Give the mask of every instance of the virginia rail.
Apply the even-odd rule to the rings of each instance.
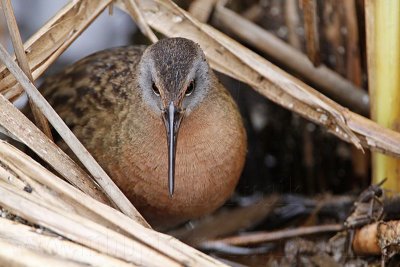
[[[41,87],[45,96],[85,146],[147,220],[155,227],[165,227],[207,214],[222,205],[234,190],[243,167],[247,148],[245,131],[236,104],[210,68],[199,45],[187,39],[181,38],[166,38],[148,47],[142,46],[130,46],[110,49],[96,53],[81,60],[54,76],[47,78]]]

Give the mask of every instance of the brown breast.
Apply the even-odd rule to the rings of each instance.
[[[244,164],[246,149],[246,137],[241,118],[236,106],[231,98],[223,88],[218,85],[218,89],[205,100],[199,107],[183,120],[178,137],[176,164],[176,186],[173,198],[169,198],[167,184],[167,148],[165,128],[162,122],[161,118],[149,116],[143,120],[143,116],[130,118],[136,122],[125,122],[137,125],[133,133],[127,133],[126,139],[131,141],[125,144],[118,162],[111,165],[104,162],[109,173],[134,204],[153,225],[164,226],[171,225],[204,215],[220,207],[232,193],[236,185]],[[141,110],[140,114],[146,114],[145,110]],[[141,122],[137,122],[138,118]]]

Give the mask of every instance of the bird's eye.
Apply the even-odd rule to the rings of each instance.
[[[191,81],[187,87],[186,92],[185,90],[185,95],[187,96],[191,95],[194,90],[195,85],[194,82],[195,81]]]
[[[154,93],[158,96],[160,96],[160,92],[158,88],[154,82],[153,81],[152,88]]]

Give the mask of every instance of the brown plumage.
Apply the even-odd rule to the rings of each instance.
[[[200,47],[192,41],[182,38],[166,38],[147,48],[142,46],[133,46],[110,49],[96,53],[72,65],[59,74],[46,79],[41,87],[45,96],[77,136],[121,189],[149,222],[154,226],[168,226],[207,214],[222,205],[234,190],[244,164],[246,149],[246,137],[241,118],[235,103],[227,91],[218,81],[210,68]],[[178,134],[177,139],[175,166],[175,187],[173,181],[174,176],[173,165],[173,146],[170,150],[166,139],[173,133]],[[170,135],[166,134],[166,129],[172,129]],[[168,184],[168,176],[173,183]]]

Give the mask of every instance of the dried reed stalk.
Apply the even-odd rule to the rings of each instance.
[[[250,245],[254,245],[262,243],[278,241],[286,239],[309,235],[332,232],[338,232],[343,230],[343,224],[328,224],[326,225],[320,225],[312,226],[300,227],[293,229],[288,229],[276,231],[268,232],[258,232],[248,233],[242,234],[238,236],[227,237],[215,240],[205,242],[200,246],[208,247],[217,245],[222,243],[228,245],[243,246]]]
[[[319,36],[317,22],[317,5],[316,0],[300,0],[301,6],[303,11],[304,21],[304,27],[306,39],[306,48],[308,57],[315,67],[316,66],[320,65],[320,53]]]
[[[138,7],[136,0],[124,0],[124,3],[127,9],[132,16],[137,25],[143,34],[146,36],[154,43],[158,41],[157,37],[148,25],[145,20],[140,9]]]
[[[379,222],[370,224],[366,225],[361,228],[356,230],[352,244],[352,247],[355,253],[359,255],[381,255],[381,250],[379,246],[379,241],[378,228]]]
[[[400,78],[399,74],[400,64],[400,1],[375,1],[369,0],[365,1],[366,17],[366,22],[368,69],[368,75],[369,89],[371,100],[371,118],[376,121],[381,125],[399,132],[400,130]],[[400,192],[399,171],[400,173],[400,160],[395,158],[382,155],[378,153],[374,153],[372,159],[372,172],[373,180],[376,184],[387,176],[388,179],[383,186],[388,189]]]
[[[165,256],[179,263],[192,266],[218,266],[218,262],[171,237],[144,227],[116,210],[93,199],[60,179],[27,156],[4,141],[0,141],[0,164],[6,171],[0,173],[5,179],[0,179],[0,205],[5,206],[11,211],[32,222],[43,225],[56,232],[77,242],[81,242],[90,247],[86,232],[99,234],[98,242],[102,241],[105,233],[109,236],[109,244],[114,244],[122,247],[126,244],[136,244],[137,248],[146,253],[157,253],[160,260],[166,263],[170,261],[164,261]],[[50,202],[46,200],[46,193],[40,187],[49,188],[56,199]],[[27,183],[32,189],[31,193],[24,192],[22,188]],[[133,241],[121,241],[121,234],[126,238]],[[20,179],[22,183],[10,182],[14,179]],[[74,224],[74,229],[69,226],[62,225],[68,223]],[[94,249],[105,249],[104,242],[102,248],[97,245]],[[10,172],[14,178],[10,181],[8,179]],[[122,256],[115,251],[113,256]],[[79,226],[73,223],[79,221]],[[38,196],[35,192],[41,192]],[[8,185],[2,181],[7,181]]]
[[[209,20],[210,16],[214,9],[215,5],[216,4],[218,0],[194,0],[190,5],[188,11],[191,15],[199,21],[205,23]]]
[[[382,259],[386,262],[390,258],[398,253],[399,247],[400,225],[400,220],[393,220],[391,221],[380,221],[366,225],[359,229],[356,229],[352,245],[353,250],[356,254],[361,255],[382,255]]]
[[[14,14],[12,6],[10,0],[1,0],[3,10],[7,23],[9,31],[12,41],[18,64],[30,80],[33,83],[33,78],[29,67],[27,58],[24,50],[23,45],[20,34]],[[51,129],[46,119],[35,104],[29,98],[29,103],[35,120],[39,128],[51,139],[52,139]]]
[[[25,51],[28,59],[34,81],[47,69],[92,22],[113,0],[84,1],[80,1],[71,1],[59,11],[24,44]],[[0,67],[0,92],[6,95],[15,97],[19,95],[18,86],[14,86],[17,82],[14,76],[10,74],[9,70],[4,65]]]
[[[68,181],[92,197],[104,203],[110,203],[107,197],[98,187],[89,176],[60,149],[53,143],[28,119],[15,107],[0,94],[0,124],[18,140],[26,145],[40,157],[49,164]]]
[[[31,221],[45,226],[69,238],[107,255],[136,263],[163,266],[167,265],[216,266],[222,264],[170,237],[145,228],[117,211],[94,200],[53,175],[19,151],[0,141],[2,163],[13,169],[14,178],[21,180],[12,185],[5,183],[4,178],[9,170],[3,167],[0,172],[3,178],[0,182],[0,203],[11,211]],[[304,116],[325,126],[342,138],[359,146],[359,137],[364,145],[399,156],[399,136],[390,131],[383,130],[383,135],[376,134],[382,128],[344,109],[315,92],[309,87],[288,75],[210,27],[199,23],[169,1],[142,1],[136,1],[145,19],[153,27],[170,36],[181,34],[196,40],[202,45],[215,68],[253,86],[266,96],[286,107],[296,111]],[[47,68],[111,1],[72,1],[25,44],[33,78],[37,78]],[[6,53],[2,53],[3,60],[7,60],[7,66],[42,107],[49,118],[57,117],[38,94],[27,78]],[[10,89],[17,82],[4,66],[0,72],[2,92],[18,92],[16,88]],[[57,193],[60,198],[52,198],[56,205],[49,205],[50,196],[43,186],[49,187]],[[125,245],[141,252],[127,255],[118,245]],[[36,191],[31,193],[23,191],[27,182]],[[0,243],[0,260],[4,259],[3,248],[8,246]],[[92,242],[90,234],[98,236],[98,242]],[[112,250],[107,246],[114,241],[116,245]],[[11,117],[7,117],[10,125],[15,124]],[[357,138],[352,131],[359,133]],[[13,127],[25,127],[20,124]],[[76,212],[65,212],[71,209]],[[63,130],[63,125],[57,125]]]
[[[312,65],[307,57],[302,53],[259,26],[245,19],[231,10],[225,7],[227,0],[220,0],[217,5],[213,13],[213,17],[218,25],[220,27],[236,35],[245,42],[248,43],[264,52],[269,56],[299,74],[305,79],[320,87],[322,92],[332,96],[351,109],[365,114],[369,114],[369,98],[367,93],[324,65],[321,65],[317,68]]]
[[[116,259],[70,241],[53,236],[55,235],[41,234],[37,229],[11,220],[0,218],[0,241],[3,241],[11,243],[20,247],[24,247],[46,255],[52,255],[72,261],[93,266],[101,266],[105,267],[114,266],[128,267],[133,265],[121,260]]]
[[[206,52],[214,68],[251,85],[265,96],[289,109],[294,111],[311,120],[319,123],[344,140],[355,143],[359,147],[359,137],[363,146],[392,155],[400,155],[400,137],[392,131],[383,129],[375,124],[341,107],[317,94],[309,87],[283,72],[264,60],[213,29],[196,21],[176,6],[164,1],[138,1],[143,14],[151,26],[169,36],[178,35],[189,37],[200,43]],[[82,31],[93,18],[85,16],[80,20],[73,18],[81,16],[83,12],[76,12],[83,8],[81,0],[71,3],[62,10],[33,37],[25,45],[30,47],[28,57],[37,64],[32,69],[49,65],[72,41],[76,33]],[[107,5],[110,1],[88,1],[87,10],[94,16]],[[4,86],[5,81],[15,79],[6,71],[1,71],[0,77],[7,77],[0,82],[0,86]],[[46,41],[44,37],[49,35],[56,36],[55,43]],[[223,57],[220,53],[221,46],[227,56]]]
[[[0,266],[7,266],[11,267],[18,266],[39,267],[48,266],[76,267],[83,267],[87,265],[85,265],[66,261],[61,259],[27,249],[20,246],[15,245],[5,242],[0,239]]]
[[[18,190],[0,181],[0,194],[3,196],[0,200],[0,205],[27,220],[45,227],[71,240],[107,255],[139,265],[150,266],[161,266],[162,263],[168,266],[181,266],[180,264],[136,241],[123,235],[76,214],[62,210],[57,207],[39,199],[32,197],[29,193]]]

